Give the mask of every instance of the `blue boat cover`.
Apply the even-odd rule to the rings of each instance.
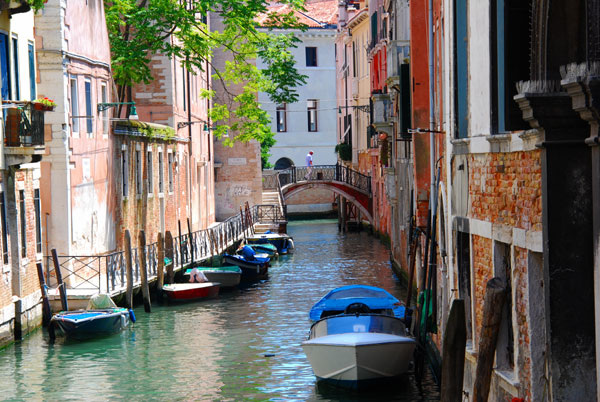
[[[365,285],[349,285],[334,289],[328,293],[313,306],[310,311],[309,316],[312,321],[317,321],[322,318],[324,312],[338,313],[339,314],[343,313],[347,306],[354,303],[362,303],[368,306],[372,310],[391,310],[396,318],[404,318],[405,312],[405,308],[399,300],[383,289]]]
[[[244,245],[242,249],[242,253],[244,257],[248,260],[253,260],[255,256],[256,252],[250,246],[246,245]]]

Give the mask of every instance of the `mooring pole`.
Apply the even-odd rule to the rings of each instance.
[[[151,310],[151,305],[149,289],[148,280],[147,269],[146,246],[146,240],[144,231],[140,229],[139,236],[139,246],[140,254],[139,252],[140,260],[140,272],[142,291],[145,312],[150,314]]]
[[[126,287],[126,304],[129,309],[133,309],[133,267],[132,256],[131,239],[129,230],[127,228],[125,231],[124,240],[125,251],[126,273],[127,282]]]
[[[65,283],[63,281],[62,274],[60,268],[57,254],[56,249],[53,248],[51,251],[52,256],[57,280],[58,284],[59,294],[60,292],[61,306],[63,311],[68,311],[68,302]]]

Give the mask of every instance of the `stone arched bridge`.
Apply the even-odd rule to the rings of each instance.
[[[357,207],[368,221],[372,224],[372,206],[371,177],[362,174],[345,166],[339,165],[317,165],[313,167],[310,177],[306,179],[308,171],[308,167],[292,167],[278,171],[273,175],[264,175],[264,181],[263,188],[279,189],[281,197],[284,202],[292,196],[307,189],[318,188],[324,188],[344,197],[348,201]]]

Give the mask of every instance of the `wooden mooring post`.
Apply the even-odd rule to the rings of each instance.
[[[149,288],[148,282],[147,265],[146,245],[146,241],[145,232],[140,229],[138,242],[139,246],[140,270],[141,283],[143,299],[144,307],[146,313],[151,313],[151,304]]]
[[[491,377],[498,335],[502,317],[502,312],[506,296],[506,287],[504,281],[498,277],[494,277],[487,282],[486,291],[484,298],[482,325],[479,340],[477,361],[473,394],[473,402],[484,402],[488,400]]]
[[[191,262],[194,263],[194,248],[192,242],[192,233],[190,220],[188,217],[187,219],[188,234],[188,238],[189,244],[188,242],[189,251],[190,249]]]
[[[127,229],[125,232],[124,238],[126,270],[126,278],[127,282],[126,287],[126,304],[128,308],[133,309],[133,265],[132,258],[131,239],[129,230]]]
[[[63,281],[62,274],[61,272],[57,254],[56,249],[52,248],[51,253],[53,260],[60,296],[62,311],[68,311],[68,302],[66,289],[66,285]]]
[[[172,235],[170,231],[166,231],[165,236],[165,257],[171,262],[167,266],[167,274],[165,280],[166,283],[169,284],[173,283],[174,279],[174,259],[173,240]]]
[[[43,267],[41,263],[36,264],[42,297],[42,324],[44,327],[48,327],[52,314],[51,308],[48,296],[47,287],[43,270]]]
[[[467,335],[466,327],[465,304],[463,299],[455,299],[452,303],[446,326],[444,333],[443,344],[442,372],[441,377],[441,402],[451,402],[462,401],[462,392],[464,372],[465,351]]]
[[[162,290],[164,283],[164,268],[165,264],[164,263],[165,255],[163,235],[159,231],[157,239],[157,257],[158,261],[157,266],[157,282],[156,291],[158,300],[161,301],[162,299]]]

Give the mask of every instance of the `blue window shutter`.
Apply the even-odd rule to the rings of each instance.
[[[2,85],[1,92],[2,98],[3,100],[10,99],[10,73],[8,45],[8,37],[6,34],[0,33],[0,62],[1,84]]]
[[[85,85],[85,90],[86,112],[86,116],[88,116],[86,119],[87,127],[87,133],[92,133],[93,128],[92,119],[90,116],[92,116],[92,109],[91,86],[91,82],[86,80]]]
[[[31,100],[36,99],[36,76],[34,56],[34,45],[30,43],[28,45],[29,68],[30,90],[30,96]]]
[[[12,44],[14,76],[15,100],[21,100],[20,90],[19,69],[19,65],[18,42],[18,38],[12,38]]]
[[[506,72],[505,63],[505,7],[504,0],[496,0],[497,11],[496,9],[497,49],[497,73],[498,115],[498,132],[502,133],[506,131],[506,92],[505,87],[506,83],[505,70]]]
[[[466,138],[468,135],[468,61],[467,16],[467,0],[456,0],[455,6],[456,52],[456,77],[457,85],[456,89],[457,125],[457,138]]]

